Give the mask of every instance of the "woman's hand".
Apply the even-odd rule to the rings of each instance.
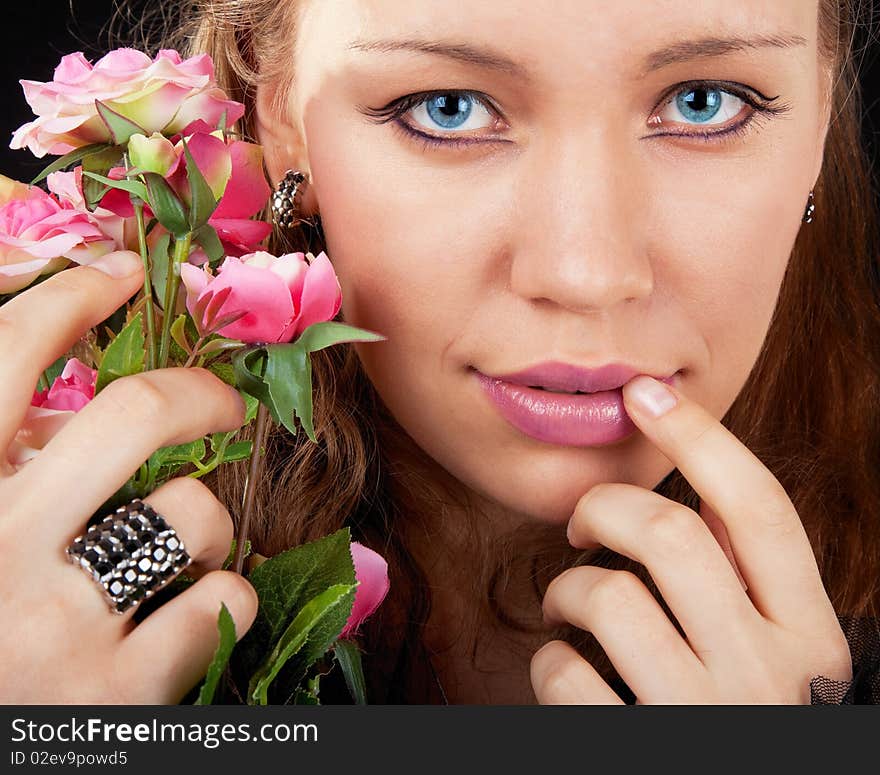
[[[257,608],[257,595],[245,578],[220,568],[229,551],[233,529],[229,514],[204,485],[189,476],[169,481],[144,499],[176,529],[193,561],[186,572],[200,580],[137,623],[133,619],[134,608],[121,615],[112,612],[97,583],[65,557],[65,546],[85,531],[87,520],[159,447],[189,442],[213,432],[229,432],[241,426],[245,409],[240,394],[204,369],[163,369],[115,380],[71,419],[36,456],[16,471],[6,453],[25,416],[40,372],[73,346],[84,332],[107,318],[143,286],[143,268],[137,254],[117,252],[95,264],[64,270],[0,306],[0,391],[4,404],[0,419],[0,597],[0,701],[11,704],[58,703],[169,704],[178,702],[205,673],[217,644],[217,618],[222,600],[227,604],[240,638],[252,624]]]
[[[852,663],[848,645],[823,585],[810,543],[795,508],[778,481],[756,457],[712,415],[671,386],[677,404],[658,418],[635,402],[634,383],[651,379],[641,376],[624,386],[625,407],[636,425],[681,472],[701,498],[699,514],[652,491],[624,483],[601,483],[582,496],[568,525],[569,543],[578,548],[605,546],[644,565],[688,638],[684,639],[645,586],[633,573],[586,566],[568,569],[551,582],[542,604],[547,624],[570,623],[592,633],[640,704],[810,704],[810,679],[819,674],[835,680],[852,680]],[[552,640],[533,655],[530,678],[539,703],[622,704],[621,700],[588,662],[566,643]]]

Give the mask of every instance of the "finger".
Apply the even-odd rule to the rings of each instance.
[[[530,665],[530,679],[539,704],[620,705],[625,704],[600,676],[597,671],[568,644],[559,640],[546,643],[533,655]]]
[[[636,576],[626,571],[614,571],[593,566],[579,566],[565,571],[552,581],[543,597],[544,622],[553,625],[567,622],[593,634],[623,680],[642,701],[651,703],[668,702],[672,690],[681,698],[696,698],[707,670],[676,629],[655,599]]]
[[[110,316],[136,292],[143,282],[143,269],[140,257],[134,253],[124,251],[110,254],[89,265],[63,270],[0,306],[0,388],[3,394],[4,410],[0,415],[0,450],[6,450],[23,422],[40,374],[71,347],[85,332]],[[5,454],[0,456],[5,473],[10,471]]]
[[[578,503],[569,524],[569,539],[574,547],[586,548],[596,542],[646,566],[663,598],[682,627],[694,652],[705,661],[708,655],[719,654],[721,660],[734,641],[730,634],[737,626],[750,633],[763,620],[743,589],[730,562],[705,522],[691,510],[654,492],[626,483],[602,483],[593,487]]]
[[[708,527],[731,564],[744,591],[748,589],[747,585],[738,567],[729,537],[722,521],[705,501],[701,500],[699,512],[700,516]]]
[[[212,570],[219,569],[228,555],[233,535],[233,524],[227,510],[203,483],[190,477],[182,477],[168,481],[142,500],[156,511],[173,528],[192,562],[185,571],[189,577],[198,578]],[[69,573],[68,589],[74,589],[81,584],[90,586],[94,593],[78,595],[76,600],[81,601],[80,615],[97,622],[108,619],[108,601],[97,584],[79,569],[76,575]],[[133,606],[122,614],[113,613],[113,618],[124,634],[133,627],[132,618],[137,608]],[[76,566],[64,563],[73,570],[77,570]]]
[[[29,516],[52,514],[52,519],[30,519],[29,530],[46,531],[49,539],[62,540],[79,531],[86,519],[129,479],[157,448],[193,441],[213,432],[231,432],[244,424],[245,406],[239,393],[207,370],[195,368],[165,368],[116,379],[76,414],[36,457],[15,474],[16,488],[26,493]]]
[[[764,616],[784,626],[812,629],[825,623],[831,606],[824,588],[810,543],[797,512],[781,485],[759,459],[712,415],[685,395],[675,384],[665,384],[641,374],[623,387],[625,407],[632,420],[653,444],[676,465],[697,493],[723,521],[740,570],[756,607]],[[668,399],[665,410],[655,417],[649,406],[659,407]],[[638,403],[643,388],[649,395],[646,403]]]
[[[219,642],[217,622],[222,602],[226,605],[235,625],[236,639],[240,639],[250,627],[256,617],[258,600],[255,590],[247,580],[232,571],[217,570],[208,573],[187,589],[161,606],[140,622],[124,640],[117,652],[116,668],[139,687],[132,696],[143,696],[145,704],[162,704],[177,703],[205,674]]]
[[[201,481],[185,475],[166,482],[142,500],[167,519],[178,534],[193,562],[186,570],[186,574],[193,578],[199,578],[210,571],[220,569],[230,552],[234,531],[232,519],[227,509]]]

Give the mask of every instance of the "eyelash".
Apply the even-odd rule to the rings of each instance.
[[[677,94],[697,89],[719,90],[737,97],[751,107],[753,112],[745,119],[733,126],[711,132],[655,133],[649,137],[678,137],[691,138],[705,142],[728,142],[744,136],[757,127],[761,121],[783,114],[791,109],[788,103],[776,104],[779,97],[768,98],[761,95],[753,95],[751,91],[737,84],[724,81],[692,81],[679,84],[667,93],[658,103],[658,107],[665,107]],[[423,151],[433,147],[442,146],[446,148],[468,146],[489,141],[475,138],[444,137],[422,132],[403,121],[402,117],[412,109],[434,97],[452,94],[470,96],[492,112],[498,113],[485,96],[475,91],[449,89],[415,93],[399,98],[381,108],[361,108],[362,112],[378,124],[394,122],[395,129],[402,132],[410,139],[422,142]]]

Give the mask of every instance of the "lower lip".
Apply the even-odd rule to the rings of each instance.
[[[483,389],[505,420],[524,434],[543,442],[568,446],[597,446],[617,442],[629,436],[638,429],[625,410],[621,388],[582,395],[559,394],[515,384],[487,376],[477,371],[476,375]],[[671,377],[661,379],[674,385],[678,372]]]

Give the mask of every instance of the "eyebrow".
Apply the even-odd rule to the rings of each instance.
[[[726,37],[707,37],[678,41],[654,51],[644,58],[640,78],[667,66],[700,58],[718,57],[731,53],[764,48],[778,48],[782,49],[806,45],[808,41],[802,36],[788,32],[769,35],[734,36]],[[355,40],[349,45],[349,49],[370,52],[412,51],[440,56],[486,69],[502,72],[525,81],[531,80],[528,70],[524,66],[501,53],[488,48],[477,47],[467,43],[445,42],[407,38],[403,39]]]
[[[656,70],[678,63],[704,57],[718,57],[731,53],[766,48],[783,49],[807,45],[807,41],[803,36],[788,33],[765,35],[718,37],[707,37],[691,40],[680,41],[664,47],[650,54],[645,58],[641,78]]]

